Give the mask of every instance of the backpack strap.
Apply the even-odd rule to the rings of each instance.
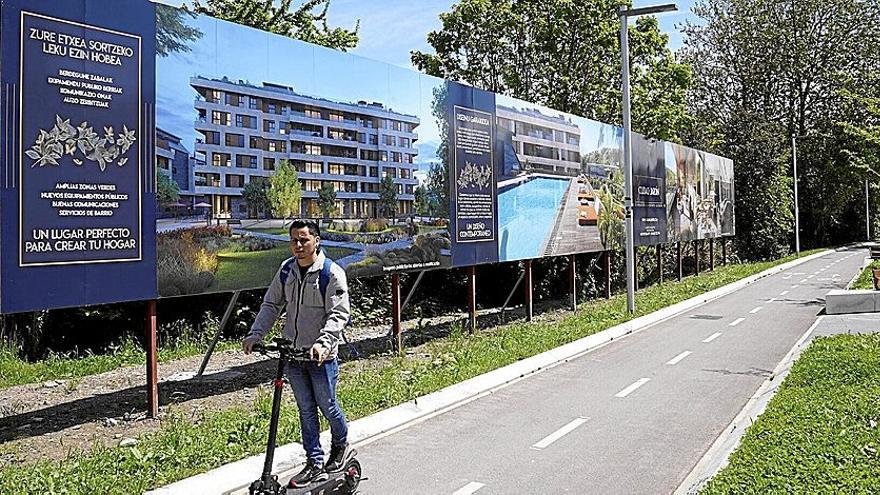
[[[323,300],[326,300],[326,292],[329,284],[332,267],[334,263],[329,257],[325,257],[324,262],[319,274],[319,289]],[[358,358],[359,354],[356,348],[349,341],[345,333],[345,328],[353,323],[351,315],[341,331],[342,338],[350,353],[354,358]]]
[[[280,280],[282,287],[282,291],[285,296],[286,301],[286,292],[285,287],[291,271],[293,265],[295,261],[295,258],[290,258],[284,262],[281,268],[280,273]]]

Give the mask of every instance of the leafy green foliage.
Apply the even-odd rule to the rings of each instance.
[[[862,270],[857,278],[853,282],[850,289],[873,289],[873,276],[872,269],[880,269],[880,260],[873,260],[869,265]]]
[[[264,180],[256,180],[252,177],[250,181],[242,188],[242,196],[248,205],[249,212],[259,217],[260,213],[269,211],[272,207],[268,194],[269,188],[269,183]]]
[[[765,411],[747,431],[739,448],[731,455],[729,464],[700,492],[706,495],[734,493],[880,493],[880,478],[877,467],[880,460],[880,338],[878,334],[865,335],[840,335],[817,338],[798,360]]]
[[[270,179],[270,188],[267,192],[267,197],[274,213],[276,217],[285,218],[290,218],[299,214],[300,210],[300,201],[302,197],[301,185],[298,179],[298,175],[296,170],[290,162],[286,160],[282,160],[275,173]]]
[[[183,53],[192,51],[187,42],[198,40],[204,34],[198,29],[187,25],[184,16],[195,17],[185,10],[176,8],[162,3],[156,3],[156,54],[160,57],[165,57],[174,52]]]
[[[801,239],[804,246],[836,244],[863,238],[862,231],[852,228],[859,218],[864,222],[864,207],[852,199],[858,196],[865,177],[847,164],[846,148],[862,154],[840,131],[840,122],[861,123],[864,113],[848,102],[843,90],[863,86],[880,67],[880,3],[855,0],[800,0],[792,3],[769,0],[699,0],[693,12],[703,19],[699,24],[687,24],[685,44],[678,55],[693,68],[694,85],[689,95],[689,107],[698,122],[687,134],[693,145],[733,158],[736,167],[737,247],[743,249],[743,255],[752,258],[773,257],[794,245],[791,217],[792,182],[784,177],[791,175],[792,135],[797,136]]]
[[[412,65],[431,75],[465,82],[480,88],[548,106],[555,109],[610,123],[621,123],[620,60],[618,6],[630,4],[622,0],[598,0],[587,2],[575,2],[568,0],[529,1],[523,0],[462,0],[440,16],[442,28],[428,34],[428,41],[437,55],[416,51],[411,53]],[[678,131],[689,122],[684,99],[691,77],[687,65],[676,62],[667,46],[668,37],[659,31],[658,22],[652,17],[637,18],[630,32],[633,129],[655,138],[677,140]]]
[[[359,21],[352,30],[339,27],[332,28],[328,25],[327,18],[330,0],[305,0],[297,9],[291,9],[292,0],[203,0],[193,0],[191,8],[197,13],[207,15],[296,39],[343,51],[356,47],[359,39],[358,35]]]
[[[329,182],[323,182],[318,192],[318,206],[324,218],[329,217],[336,213],[336,191],[334,185]]]
[[[381,179],[379,190],[379,214],[387,218],[392,218],[396,217],[397,211],[397,186],[391,176],[387,175]]]
[[[157,171],[156,186],[156,196],[157,200],[160,205],[167,205],[175,202],[179,200],[179,185],[168,176]]]

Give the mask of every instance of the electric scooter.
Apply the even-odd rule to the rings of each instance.
[[[273,383],[274,388],[268,440],[263,470],[260,478],[251,483],[249,490],[250,495],[309,495],[354,494],[361,479],[361,465],[355,457],[357,453],[354,449],[346,460],[343,469],[337,472],[328,473],[328,478],[298,488],[285,487],[280,484],[277,476],[271,473],[273,463],[284,382],[283,375],[286,364],[293,358],[310,358],[308,349],[296,349],[290,341],[283,339],[274,339],[273,344],[265,345],[257,343],[252,347],[253,351],[271,357],[277,355],[278,363],[276,375]]]

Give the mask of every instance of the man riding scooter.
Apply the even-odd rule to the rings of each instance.
[[[342,470],[352,451],[347,441],[348,429],[345,417],[336,397],[336,390],[339,368],[337,357],[338,346],[342,332],[350,317],[350,304],[345,270],[327,258],[320,250],[320,228],[314,221],[296,220],[290,226],[290,247],[293,257],[283,262],[266,293],[260,309],[249,333],[242,343],[244,352],[249,354],[256,343],[261,342],[286,307],[287,317],[283,329],[284,336],[296,348],[310,349],[308,358],[293,358],[286,368],[286,375],[292,387],[300,415],[303,446],[306,452],[307,462],[304,468],[290,480],[290,487],[297,488],[328,478],[328,474]],[[326,463],[319,439],[320,430],[318,414],[319,408],[330,425],[332,442]]]

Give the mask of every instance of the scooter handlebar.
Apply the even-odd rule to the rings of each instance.
[[[292,342],[285,339],[274,339],[273,343],[267,345],[262,342],[256,342],[252,345],[251,350],[260,354],[267,355],[270,353],[278,353],[281,355],[285,355],[290,358],[310,358],[310,348],[295,348]]]

